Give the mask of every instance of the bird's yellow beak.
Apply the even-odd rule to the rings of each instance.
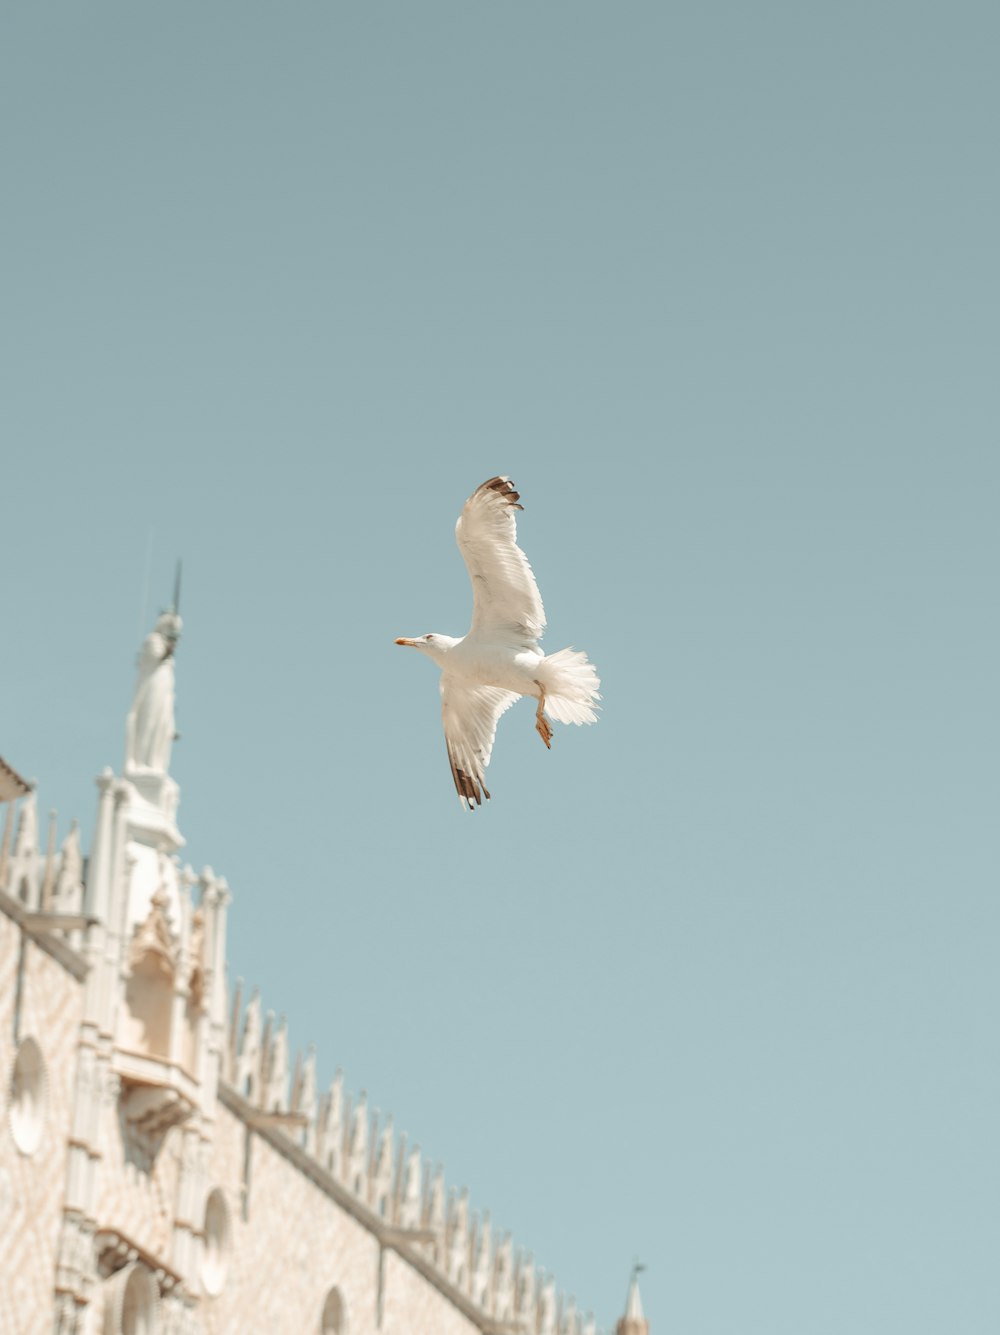
[[[412,639],[404,638],[395,638],[395,645],[414,646],[416,642]]]

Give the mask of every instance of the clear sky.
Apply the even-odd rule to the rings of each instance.
[[[137,647],[185,562],[175,770],[190,861],[227,875],[234,892],[229,961],[321,1062],[385,1111],[606,1326],[619,1315],[636,1255],[653,1335],[993,1335],[1000,1326],[998,979],[998,410],[1000,13],[994,3],[444,2],[116,3],[5,5],[0,51],[3,591],[0,749],[90,841],[97,771],[120,763]],[[524,702],[501,721],[485,811],[462,814],[446,766],[434,669],[392,638],[467,627],[471,596],[452,533],[464,497],[494,472],[512,474],[526,504],[519,531],[547,604],[547,648],[584,647],[602,672],[606,710],[596,728],[561,728],[546,754]]]

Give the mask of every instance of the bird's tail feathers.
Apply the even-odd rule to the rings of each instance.
[[[546,691],[545,710],[553,720],[565,724],[589,724],[597,721],[600,681],[595,668],[584,653],[569,647],[545,657],[540,675]]]

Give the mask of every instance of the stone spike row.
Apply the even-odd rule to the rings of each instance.
[[[56,812],[50,812],[45,851],[41,850],[36,791],[32,789],[20,802],[15,829],[11,829],[15,803],[7,804],[6,818],[0,844],[0,888],[31,912],[56,914],[70,917],[81,913],[84,897],[85,862],[81,849],[78,823],[75,819],[57,851]]]
[[[259,991],[254,989],[244,1007],[242,982],[238,979],[233,994],[224,1076],[243,1098],[266,1114],[288,1114],[288,1120],[282,1130],[385,1223],[411,1234],[410,1245],[424,1254],[442,1276],[493,1320],[512,1324],[526,1335],[597,1335],[593,1317],[578,1314],[574,1299],[557,1294],[555,1280],[535,1265],[532,1255],[514,1247],[509,1233],[494,1238],[489,1213],[470,1212],[468,1190],[446,1189],[443,1167],[422,1158],[419,1144],[410,1146],[405,1134],[396,1137],[391,1116],[381,1119],[378,1110],[371,1110],[364,1089],[354,1100],[344,1091],[343,1072],[338,1070],[327,1092],[318,1093],[314,1046],[290,1064],[286,1018],[263,1011]]]

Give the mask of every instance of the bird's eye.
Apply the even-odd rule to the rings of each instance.
[[[429,641],[432,639],[432,635],[428,634],[424,636],[425,641]]]

